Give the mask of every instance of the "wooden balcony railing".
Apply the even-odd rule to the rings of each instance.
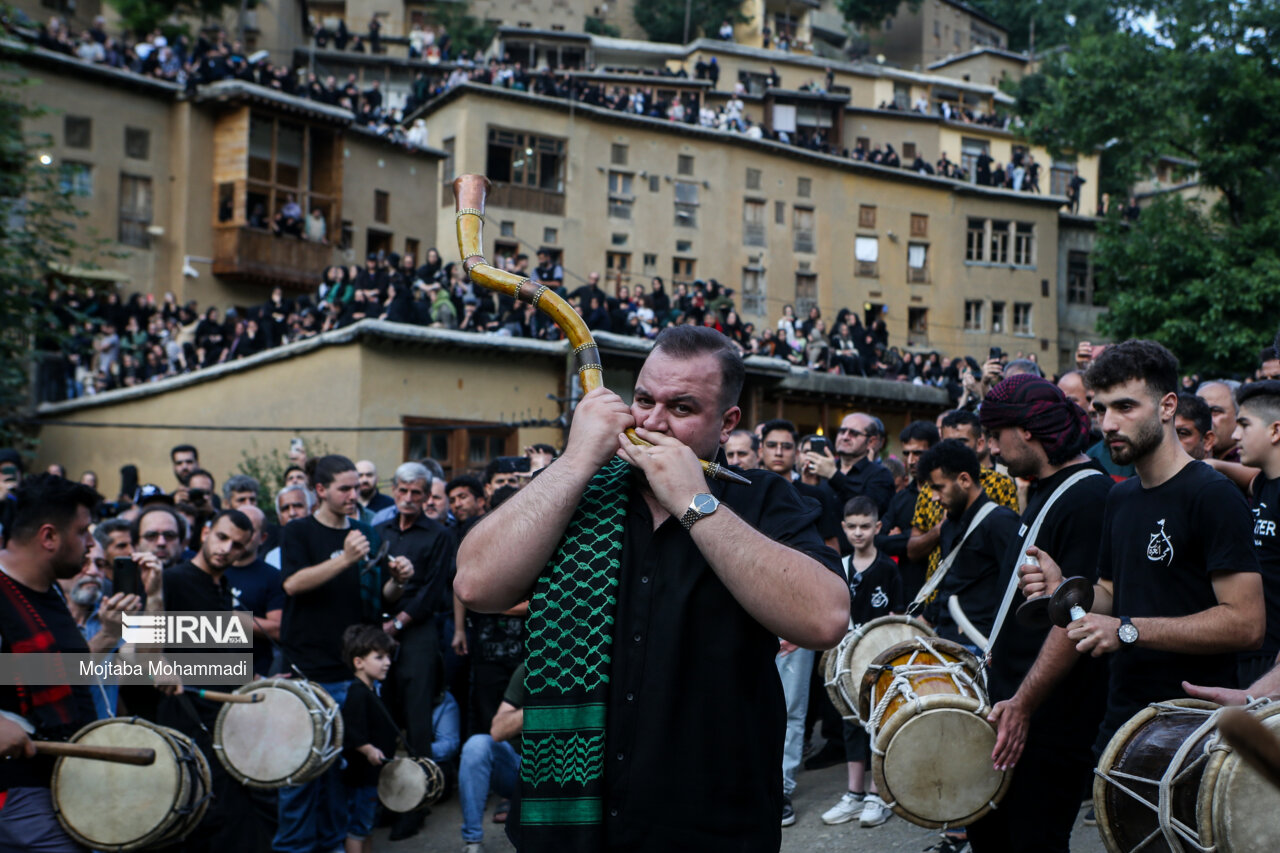
[[[278,237],[266,231],[244,227],[215,229],[213,273],[227,278],[297,289],[309,289],[318,283],[324,268],[332,262],[333,248],[329,245],[308,242],[291,236]]]

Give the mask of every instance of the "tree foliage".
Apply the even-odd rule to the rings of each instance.
[[[241,0],[106,0],[120,16],[126,30],[140,36],[150,33],[160,27],[168,34],[186,30],[185,24],[164,26],[167,22],[189,16],[202,20],[221,20],[226,9],[240,9]],[[257,0],[248,0],[245,8],[254,8]]]
[[[1257,350],[1273,337],[1280,310],[1280,113],[1270,107],[1280,96],[1280,39],[1280,0],[1230,4],[1207,0],[1166,0],[1123,9],[1117,29],[1074,33],[1070,49],[1047,58],[1040,74],[1024,79],[1016,94],[1029,138],[1054,150],[1101,150],[1111,172],[1126,185],[1150,176],[1158,157],[1171,155],[1194,163],[1201,184],[1220,200],[1204,207],[1170,196],[1150,206],[1132,228],[1114,222],[1101,229],[1094,266],[1110,309],[1102,330],[1117,337],[1150,336],[1167,344],[1194,369],[1239,373],[1253,368]]]
[[[497,30],[496,25],[468,15],[468,5],[447,0],[443,2],[436,2],[429,5],[428,12],[431,19],[442,27],[449,35],[451,44],[450,49],[452,56],[456,57],[462,53],[472,54],[478,50],[484,50],[490,45]]]
[[[1037,52],[1069,43],[1077,34],[1115,29],[1117,20],[1116,15],[1121,7],[1106,0],[1039,0],[1033,3],[1022,0],[971,0],[973,5],[1001,24],[1008,32],[1008,48],[1020,52],[1027,51],[1031,46],[1034,24],[1034,44]]]
[[[648,0],[636,4],[634,10],[635,20],[645,31],[651,41],[680,44],[684,43],[686,0]],[[752,19],[740,12],[741,0],[687,0],[689,4],[689,39],[701,36],[715,37],[720,26],[726,19],[735,24],[745,23]]]
[[[846,20],[860,27],[878,29],[888,17],[895,14],[900,6],[905,4],[909,11],[916,12],[920,8],[921,0],[837,0],[837,6]]]

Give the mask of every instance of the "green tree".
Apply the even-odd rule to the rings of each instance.
[[[888,17],[895,14],[904,2],[910,12],[918,12],[922,0],[837,0],[838,7],[845,19],[860,27],[878,29]]]
[[[496,33],[496,25],[485,22],[468,14],[466,4],[445,1],[428,5],[428,15],[436,23],[442,26],[449,35],[451,42],[451,53],[455,57],[462,53],[472,54],[477,50],[483,50],[488,47]]]
[[[650,0],[636,4],[634,12],[635,20],[645,31],[651,41],[684,44],[686,13],[688,3],[688,38],[693,39],[700,35],[713,37],[726,19],[735,24],[745,23],[752,19],[740,12],[741,0]]]
[[[162,27],[168,34],[187,31],[186,24],[165,26],[170,21],[189,16],[203,20],[221,20],[225,9],[255,8],[257,0],[211,0],[106,0],[120,16],[127,30],[138,35],[143,35]]]
[[[1200,183],[1220,200],[1204,206],[1168,197],[1147,208],[1132,228],[1113,221],[1100,231],[1094,268],[1111,311],[1102,321],[1102,331],[1118,337],[1148,336],[1167,344],[1194,370],[1217,372],[1251,371],[1257,350],[1271,339],[1280,308],[1280,113],[1270,108],[1280,95],[1280,61],[1275,52],[1280,24],[1280,0],[1227,4],[1210,0],[1169,0],[1125,8],[1124,25],[1112,30],[1074,33],[1069,50],[1048,57],[1040,74],[1025,79],[1016,91],[1027,137],[1055,152],[1101,150],[1109,173],[1123,186],[1150,175],[1157,157],[1171,155],[1194,162]]]
[[[1033,35],[1037,52],[1069,43],[1077,33],[1113,30],[1116,24],[1116,14],[1124,8],[1105,0],[1039,0],[1035,3],[1024,0],[973,0],[973,5],[1001,24],[1008,32],[1008,48],[1021,52],[1029,49]]]

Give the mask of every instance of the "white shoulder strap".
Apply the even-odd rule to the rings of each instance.
[[[993,500],[989,500],[975,514],[965,532],[928,580],[922,587],[907,609],[908,614],[914,613],[919,607],[934,591],[941,583],[970,534],[979,527],[984,519],[1000,505]]]
[[[1012,574],[989,637],[988,648],[988,657],[995,645],[996,639],[1002,627],[1018,587],[1019,569],[1024,560],[1027,549],[1034,545],[1041,527],[1054,503],[1073,486],[1091,476],[1104,474],[1094,467],[1077,472],[1060,484],[1054,491],[1038,513],[1036,518],[1020,544]]]

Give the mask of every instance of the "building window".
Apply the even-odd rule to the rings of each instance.
[[[446,478],[483,470],[492,459],[519,453],[518,434],[515,428],[486,423],[458,424],[456,420],[438,421],[430,419],[405,417],[404,458],[417,459],[429,457],[439,462],[443,468]]]
[[[389,210],[390,198],[388,192],[380,190],[375,190],[374,195],[374,221],[378,223],[387,224],[390,218]]]
[[[352,249],[354,245],[353,224],[351,220],[342,220],[340,224],[340,234],[338,248],[344,250],[348,250]]]
[[[799,177],[797,180],[797,195],[801,198],[810,198],[812,190],[812,179],[805,177]]]
[[[996,264],[1004,264],[1008,263],[1009,252],[1010,222],[1001,220],[993,220],[991,224],[990,261]]]
[[[1067,300],[1068,304],[1088,305],[1092,303],[1092,279],[1090,274],[1089,253],[1080,251],[1069,251],[1067,262]]]
[[[873,205],[860,205],[859,210],[858,228],[873,229],[876,227],[876,214],[877,208]]]
[[[912,243],[908,247],[908,262],[907,279],[909,283],[928,283],[929,279],[928,268],[928,244]]]
[[[565,155],[565,140],[490,127],[488,135],[487,164],[486,174],[495,183],[508,183],[558,193],[563,191],[563,175]]]
[[[649,184],[649,191],[655,193],[660,191],[660,176],[656,175],[651,175],[648,180]]]
[[[797,272],[795,276],[795,290],[794,309],[797,317],[807,317],[811,309],[818,304],[817,275],[809,272]]]
[[[928,216],[920,214],[911,214],[910,223],[910,236],[914,238],[923,238],[928,236]]]
[[[691,284],[696,276],[696,259],[674,257],[672,264],[672,281],[673,285],[682,283]]]
[[[686,181],[675,181],[675,225],[689,227],[697,227],[697,212],[699,192],[698,184]]]
[[[1013,310],[1013,333],[1017,335],[1033,335],[1032,316],[1032,305],[1029,303],[1014,303]]]
[[[89,198],[93,196],[93,170],[90,164],[75,161],[63,160],[59,168],[59,188],[62,193],[79,197]]]
[[[644,253],[643,259],[644,274],[648,276],[656,275],[658,259],[656,253]]]
[[[416,262],[419,258],[420,241],[415,238],[406,238],[404,254]]]
[[[964,329],[967,331],[982,331],[984,327],[983,322],[983,301],[979,300],[966,300],[964,307]]]
[[[1014,264],[1024,266],[1035,266],[1035,227],[1033,223],[1020,223],[1016,223],[1014,238]]]
[[[694,173],[694,156],[682,154],[678,155],[677,174],[684,176],[692,176]]]
[[[903,142],[902,147],[902,153],[901,160],[904,166],[908,165],[916,159],[918,153],[916,143],[912,142]]]
[[[975,262],[982,262],[985,257],[984,247],[986,240],[986,220],[970,217],[967,221],[966,240],[966,261]]]
[[[64,146],[70,148],[87,149],[92,147],[92,121],[89,117],[67,115],[64,119]]]
[[[1066,196],[1070,182],[1075,170],[1074,162],[1067,160],[1054,160],[1051,169],[1049,194],[1060,196]]]
[[[766,246],[765,219],[765,201],[746,199],[744,203],[743,225],[744,231],[743,243],[747,246],[755,246],[762,247]]]
[[[611,245],[616,246],[626,246],[629,240],[629,234],[624,232],[616,232],[611,234]]]
[[[992,333],[1003,333],[1006,331],[1005,324],[1005,317],[1006,303],[1002,301],[992,302],[992,309],[991,313],[992,321]]]
[[[786,203],[782,201],[777,201],[775,204],[775,224],[780,225],[786,225]]]
[[[756,267],[744,267],[742,277],[742,303],[744,313],[760,316],[766,315],[766,280],[763,269]]]
[[[558,229],[548,227],[544,229],[543,243],[553,245],[558,242]]]
[[[980,157],[989,156],[989,142],[983,139],[962,137],[961,142],[961,166],[971,183],[976,180],[977,164]]]
[[[508,238],[515,238],[516,225],[514,220],[501,220],[499,224],[499,232],[501,237]]]
[[[629,275],[631,267],[631,254],[620,252],[608,252],[606,256],[606,268],[610,278],[623,284],[629,283]]]
[[[856,265],[855,272],[858,277],[878,277],[878,238],[871,236],[856,236],[855,241],[855,257]]]
[[[759,190],[761,186],[762,173],[760,169],[746,168],[746,188],[749,190]]]
[[[811,208],[795,207],[793,214],[793,251],[811,253],[815,251],[815,211]]]
[[[609,171],[608,200],[608,215],[612,218],[627,220],[632,219],[632,207],[634,202],[633,183],[633,174],[615,171]]]
[[[626,166],[628,163],[628,146],[614,143],[611,147],[611,164],[617,166]]]
[[[910,307],[908,311],[908,345],[913,346],[926,345],[928,341],[928,308],[920,307]]]
[[[341,147],[334,132],[329,128],[309,127],[262,114],[252,113],[250,117],[248,159],[248,179],[245,211],[250,227],[266,228],[266,222],[292,200],[298,203],[304,215],[315,209],[320,209],[330,231],[338,211],[341,177]]]
[[[443,140],[442,147],[446,154],[446,156],[441,164],[441,172],[442,182],[447,183],[451,183],[455,177],[455,159],[456,137],[451,137]]]
[[[122,173],[120,177],[118,241],[122,244],[144,249],[150,248],[150,237],[148,229],[152,222],[152,182],[150,177],[129,175]]]
[[[125,156],[132,159],[145,160],[149,159],[149,130],[140,128],[126,127],[124,144]]]
[[[675,247],[676,252],[684,254],[691,253],[693,244],[691,240],[677,240]]]

